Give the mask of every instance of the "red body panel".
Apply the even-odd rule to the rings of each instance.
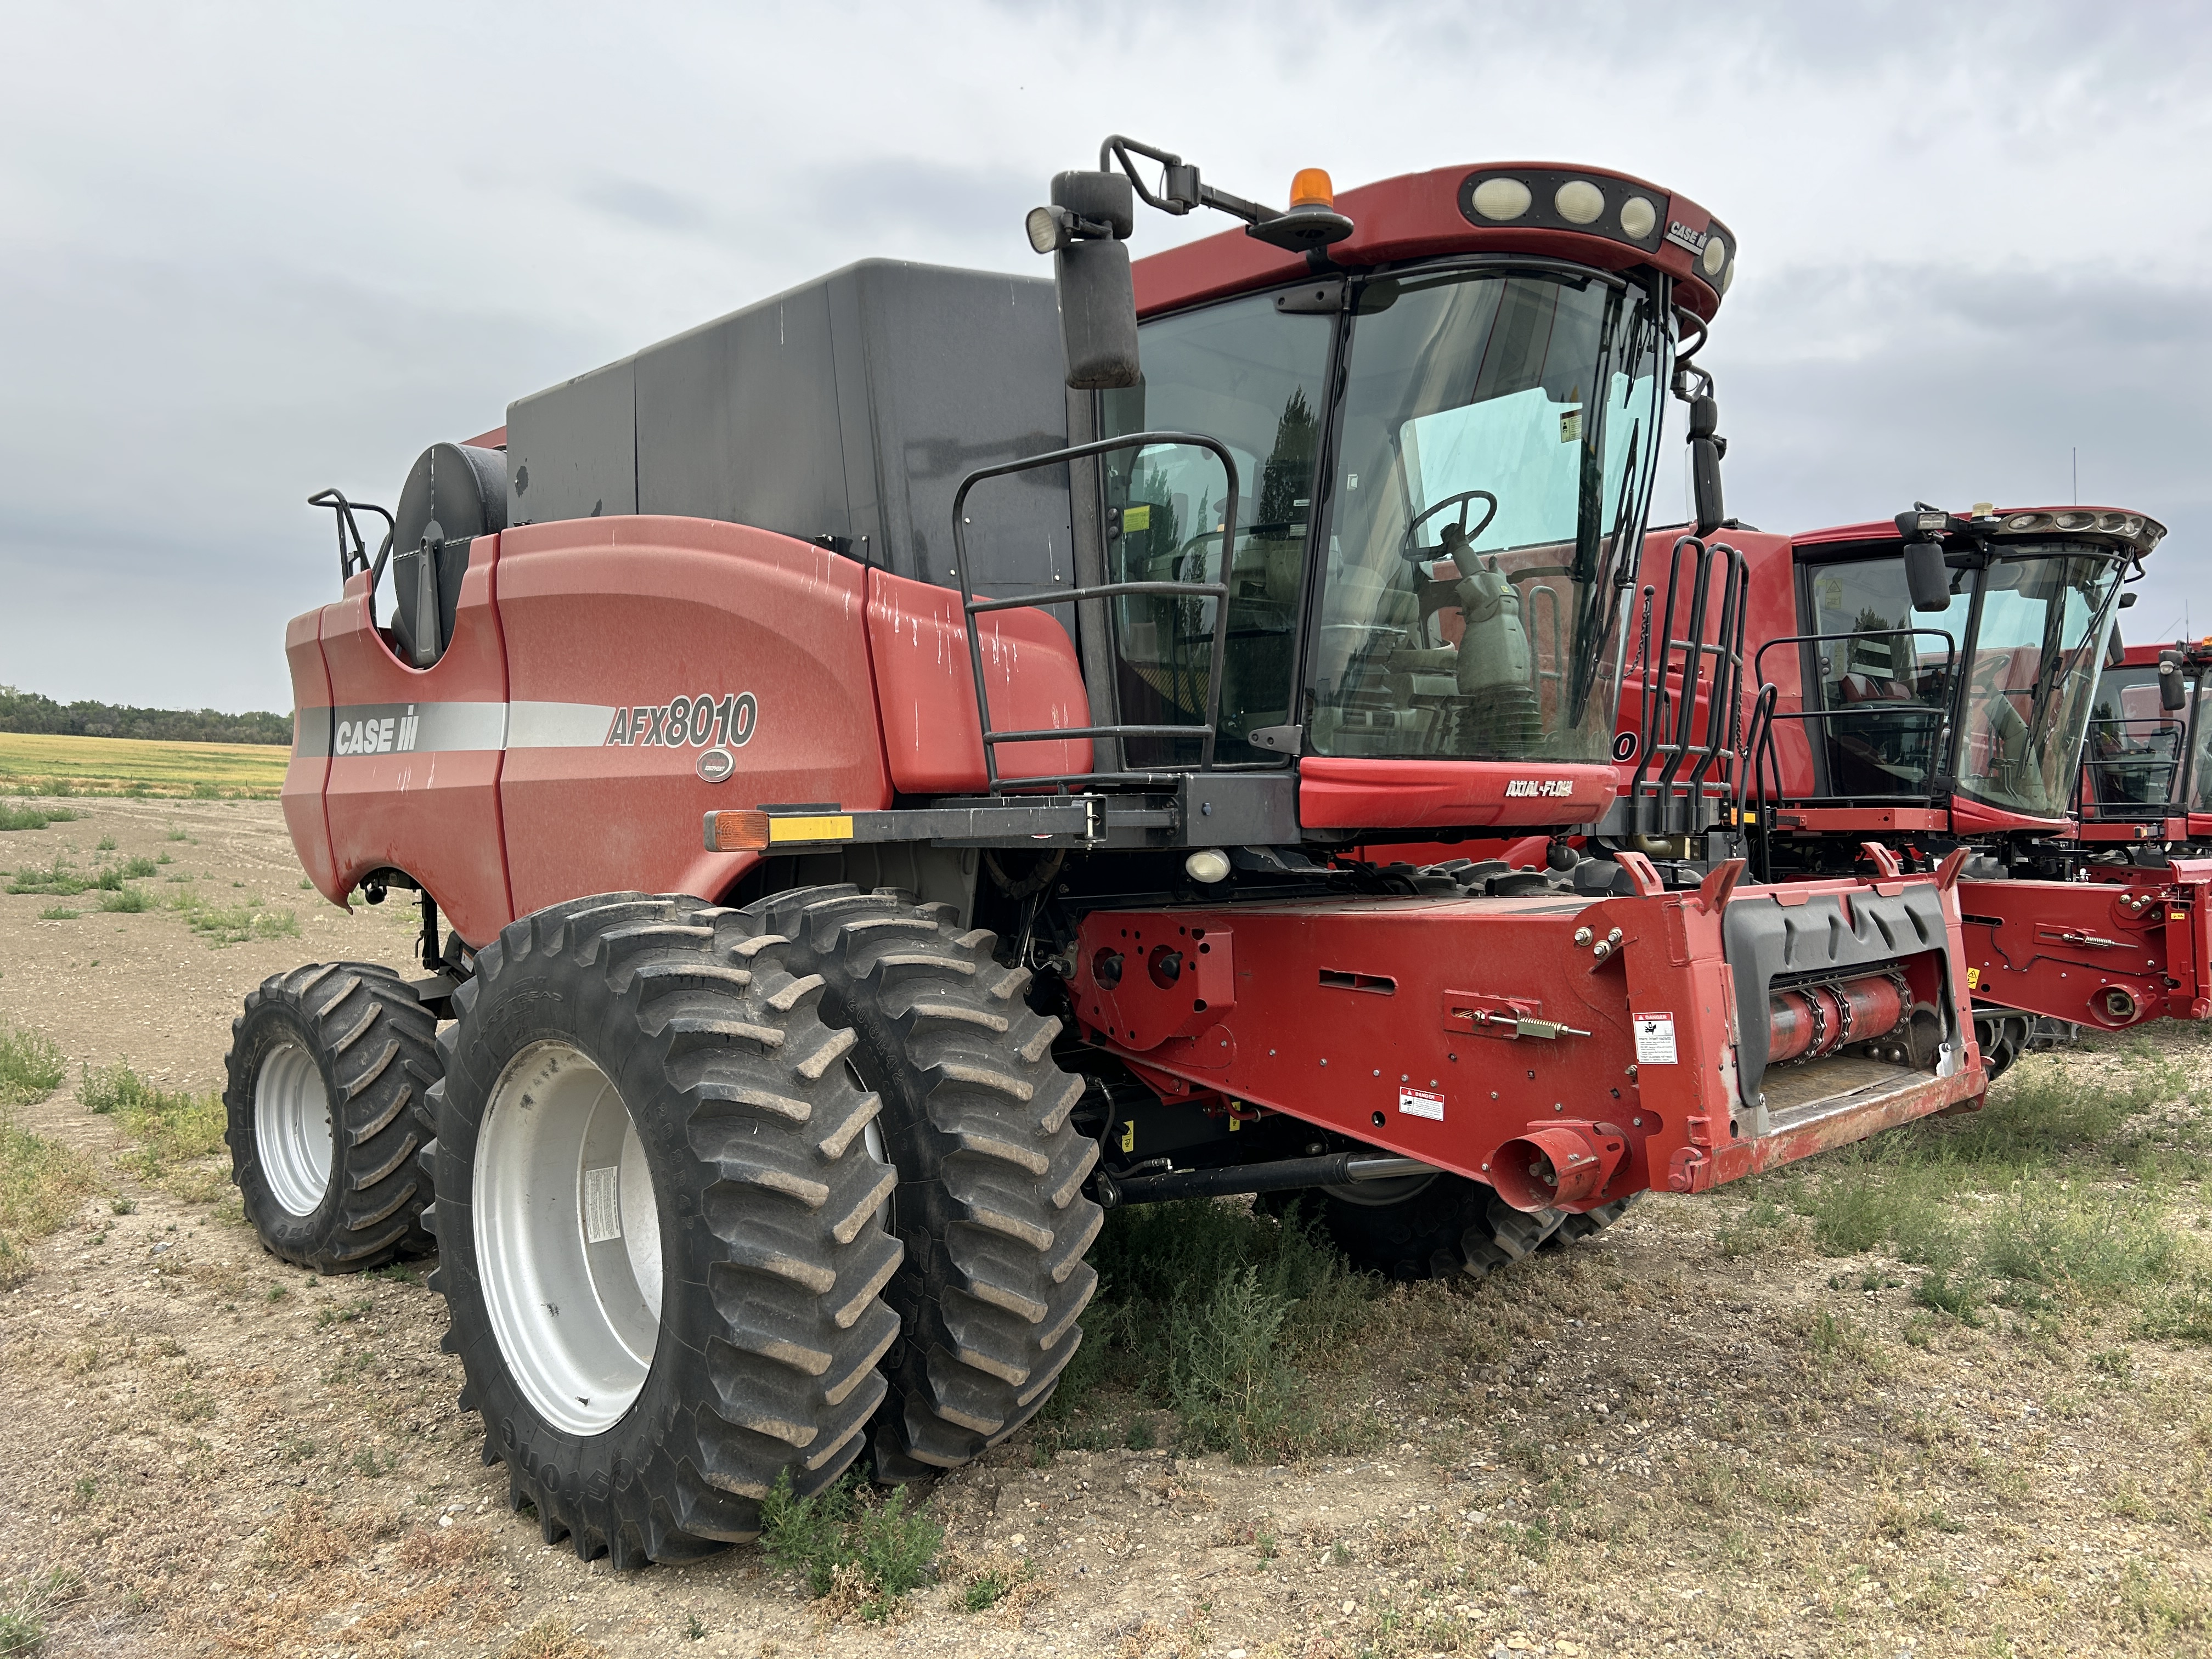
[[[307,877],[320,891],[339,899],[349,889],[341,885],[332,859],[325,792],[329,777],[328,727],[331,688],[319,638],[325,612],[319,610],[293,617],[286,625],[285,648],[295,693],[295,739],[280,795],[289,830]],[[314,710],[323,710],[319,727]]]
[[[1615,789],[1615,771],[1611,766],[1535,762],[1465,762],[1308,757],[1300,761],[1299,815],[1304,828],[1342,828],[1550,825],[1595,819]]]
[[[971,663],[958,592],[872,569],[869,573],[867,628],[890,780],[901,793],[940,793],[981,790],[986,779]],[[1092,722],[1074,646],[1058,622],[1042,610],[987,612],[976,618],[993,726],[999,731],[1086,726]],[[1087,773],[1093,763],[1089,738],[998,746],[997,765],[1002,778]]]
[[[1093,1041],[1121,1055],[1169,1097],[1212,1094],[1288,1114],[1480,1180],[1501,1144],[1564,1121],[1587,1118],[1627,1141],[1627,1152],[1602,1189],[1570,1207],[1586,1208],[1648,1188],[1692,1192],[1981,1095],[1985,1083],[1973,1049],[1949,1078],[1894,1069],[1885,1089],[1848,1089],[1844,1103],[1778,1111],[1766,1135],[1755,1133],[1738,1097],[1733,1034],[1740,1019],[1767,1019],[1767,1009],[1739,1010],[1722,947],[1720,914],[1700,891],[1636,897],[1361,900],[1092,913],[1083,924],[1073,987],[1078,1018]],[[1730,904],[1802,903],[1809,893],[1866,891],[1866,884],[1848,881],[1736,889]],[[1946,895],[1954,1023],[1970,1030],[1954,895]],[[1632,1017],[1667,1016],[1674,1064],[1639,1046]],[[1942,996],[1934,952],[1904,959],[1916,996]],[[1553,1039],[1514,1035],[1516,1016],[1572,1027]],[[1152,970],[1162,948],[1178,951],[1183,968],[1170,980]],[[1119,954],[1119,979],[1102,986],[1098,964]]]
[[[460,587],[452,647],[428,670],[402,664],[371,624],[367,574],[354,576],[343,599],[322,611],[322,646],[338,721],[326,797],[335,881],[323,892],[338,902],[370,870],[398,867],[425,884],[464,939],[481,943],[514,915],[502,860],[499,787],[502,754],[497,737],[507,699],[506,672],[493,597],[500,537],[477,538]],[[408,749],[403,732],[384,732],[374,752],[348,753],[353,724],[397,724],[426,705],[464,711],[455,718],[465,746]]]
[[[1654,264],[1676,278],[1678,304],[1708,320],[1718,306],[1718,295],[1694,270],[1691,253],[1669,241],[1649,251],[1600,235],[1513,225],[1476,226],[1459,209],[1460,185],[1476,167],[1468,164],[1398,177],[1343,191],[1336,197],[1335,208],[1355,222],[1353,234],[1328,249],[1335,264],[1354,267],[1446,254],[1489,250],[1559,257],[1609,270]],[[1240,227],[1133,262],[1135,292],[1139,317],[1231,294],[1297,280],[1309,273],[1306,258],[1252,238]],[[1662,220],[1702,234],[1711,226],[1711,214],[1691,201],[1626,174],[1603,168],[1573,168],[1592,179],[1618,179],[1639,187],[1656,203]],[[1482,163],[1480,171],[1560,168],[1560,163]]]
[[[813,801],[872,810],[890,801],[864,623],[866,571],[825,549],[747,526],[697,519],[639,516],[553,522],[502,533],[498,601],[515,712],[501,791],[515,915],[578,895],[631,889],[719,896],[750,862],[750,854],[704,852],[699,828],[706,810]],[[697,768],[712,732],[691,723],[680,746],[660,741],[663,715],[680,700],[713,699],[718,706],[750,692],[758,712],[752,727],[726,744],[736,768],[725,783],[707,783]],[[642,714],[645,736],[630,730]]]
[[[2157,1018],[2201,1018],[2212,1015],[2212,860],[2175,860],[2169,867],[2102,866],[2112,879],[2087,882],[1962,881],[1959,885],[1970,983],[1978,999],[2043,1016],[2114,1030]]]

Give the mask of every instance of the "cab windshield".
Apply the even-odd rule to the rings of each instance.
[[[1949,607],[1941,614],[1913,611],[1901,560],[1893,548],[1875,557],[1817,567],[1811,573],[1827,793],[1840,797],[1933,794],[1942,754],[1952,755],[1956,791],[1999,809],[2041,818],[2063,817],[2072,796],[2100,668],[2100,648],[2121,568],[2118,559],[2072,544],[2008,544],[1983,568],[1956,571]]]
[[[1309,745],[1322,755],[1417,758],[1519,758],[1605,762],[1613,730],[1619,652],[1620,562],[1632,554],[1650,479],[1668,336],[1655,296],[1641,287],[1584,272],[1486,269],[1371,282],[1360,289],[1356,307],[1311,684]]]

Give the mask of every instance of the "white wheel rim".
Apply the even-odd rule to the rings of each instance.
[[[254,1102],[256,1144],[261,1170],[272,1196],[286,1212],[299,1217],[311,1216],[321,1206],[328,1189],[335,1155],[328,1096],[319,1068],[308,1051],[297,1042],[284,1042],[267,1053],[255,1081]]]
[[[503,1070],[479,1131],[472,1179],[473,1228],[479,1270],[493,1331],[509,1371],[534,1409],[554,1427],[578,1435],[597,1435],[623,1418],[643,1388],[657,1346],[664,1280],[653,1180],[634,1123],[614,1085],[592,1060],[568,1043],[550,1040],[526,1048]]]

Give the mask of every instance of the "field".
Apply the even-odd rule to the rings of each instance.
[[[1381,1285],[1306,1237],[1231,1202],[1117,1213],[1095,1256],[1105,1279],[1077,1366],[1047,1413],[978,1464],[892,1505],[864,1493],[784,1515],[774,1539],[692,1566],[619,1576],[544,1541],[482,1449],[421,1263],[366,1278],[320,1279],[266,1257],[240,1222],[214,1097],[236,1002],[264,975],[308,959],[405,960],[415,916],[398,903],[342,914],[302,890],[276,808],[267,802],[77,798],[12,804],[77,812],[0,837],[0,1414],[10,1429],[0,1498],[0,1655],[692,1656],[954,1654],[1310,1659],[1419,1656],[2212,1654],[2212,1045],[2174,1024],[2022,1062],[1982,1115],[1926,1124],[1709,1199],[1651,1198],[1605,1234],[1473,1285]]]
[[[288,748],[266,744],[185,743],[0,732],[0,811],[5,811],[5,794],[92,795],[272,799],[277,795],[290,755]]]

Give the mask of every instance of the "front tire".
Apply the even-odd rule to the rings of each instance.
[[[431,1247],[418,1219],[428,1194],[416,1165],[421,1103],[438,1073],[434,1018],[396,972],[376,963],[311,964],[270,978],[246,998],[226,1061],[226,1133],[243,1209],[264,1248],[281,1258],[323,1274],[361,1271]]]
[[[568,1536],[581,1559],[609,1553],[618,1568],[696,1559],[760,1531],[762,1503],[784,1475],[801,1497],[823,1489],[854,1460],[886,1387],[877,1364],[898,1332],[881,1294],[902,1254],[878,1219],[895,1176],[868,1146],[878,1103],[841,1062],[851,1039],[821,1018],[822,980],[794,971],[752,918],[687,899],[613,894],[558,905],[512,924],[479,955],[441,1042],[447,1067],[435,1106],[440,1136],[425,1155],[437,1192],[428,1217],[442,1254],[434,1280],[452,1316],[445,1344],[467,1375],[462,1406],[484,1414],[486,1461],[508,1463],[512,1504],[533,1506],[548,1544]]]
[[[1608,1225],[1627,1209],[1632,1200],[1620,1200],[1585,1212],[1522,1212],[1509,1205],[1487,1185],[1455,1176],[1438,1175],[1400,1194],[1388,1191],[1395,1183],[1374,1182],[1372,1195],[1356,1188],[1286,1192],[1272,1206],[1280,1212],[1295,1201],[1316,1216],[1327,1236],[1357,1268],[1401,1282],[1462,1276],[1480,1278],[1542,1249],[1583,1241]]]

